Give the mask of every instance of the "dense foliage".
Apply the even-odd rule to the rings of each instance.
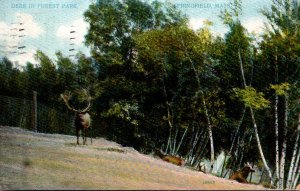
[[[92,114],[95,136],[103,136],[146,153],[155,148],[161,148],[166,152],[183,156],[192,165],[197,165],[202,158],[215,158],[211,153],[225,151],[230,157],[224,168],[238,169],[245,162],[253,162],[262,168],[261,156],[256,143],[256,133],[258,134],[266,160],[271,169],[275,169],[275,145],[278,138],[275,132],[276,118],[279,130],[279,145],[286,141],[288,146],[286,148],[287,164],[290,164],[297,134],[298,115],[300,111],[300,50],[299,13],[300,5],[286,1],[274,1],[271,9],[262,11],[270,23],[260,41],[247,32],[239,20],[240,5],[238,1],[234,1],[232,10],[223,11],[221,18],[230,31],[223,37],[214,37],[210,30],[211,22],[207,21],[204,27],[195,32],[188,27],[188,19],[170,4],[163,4],[157,1],[150,3],[138,0],[110,1],[99,1],[91,5],[84,15],[85,20],[89,23],[89,30],[85,37],[87,46],[91,48],[91,58],[78,52],[76,60],[71,60],[58,51],[55,61],[39,50],[36,54],[37,66],[29,63],[22,69],[15,68],[7,58],[3,58],[0,63],[0,89],[1,95],[24,98],[31,98],[33,90],[38,91],[38,101],[61,111],[67,110],[58,95],[66,91],[76,92],[81,88],[88,88],[93,98]],[[80,100],[72,102],[79,107],[83,104]],[[253,128],[254,117],[257,125],[258,132]]]

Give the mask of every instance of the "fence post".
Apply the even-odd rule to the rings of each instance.
[[[33,98],[32,107],[32,111],[31,122],[32,128],[36,133],[37,131],[37,92],[35,91],[33,91]]]

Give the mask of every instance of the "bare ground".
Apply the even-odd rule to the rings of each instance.
[[[119,189],[182,189],[198,189],[215,190],[219,189],[234,190],[240,189],[251,190],[266,190],[262,186],[243,184],[188,169],[184,167],[179,167],[155,158],[145,155],[139,153],[132,148],[124,147],[113,142],[101,138],[94,140],[92,146],[88,140],[89,145],[75,145],[75,136],[36,133],[13,127],[6,127],[0,126],[0,190],[14,189]]]

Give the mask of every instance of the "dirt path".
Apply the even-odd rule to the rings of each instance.
[[[0,190],[5,189],[198,189],[227,189],[231,190],[242,189],[252,190],[265,189],[261,186],[242,184],[199,172],[193,171],[183,167],[179,167],[149,156],[141,154],[134,150],[103,139],[97,139],[93,141],[93,145],[84,146],[75,144],[76,137],[63,135],[35,133],[18,128],[6,127],[0,127]]]

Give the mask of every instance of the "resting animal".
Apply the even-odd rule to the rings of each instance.
[[[247,178],[250,172],[255,172],[255,171],[248,163],[240,170],[235,172],[231,175],[229,179],[239,181],[237,182],[244,183],[248,183]]]
[[[170,155],[166,155],[162,153],[159,149],[155,149],[155,154],[157,155],[163,160],[167,162],[172,163],[179,166],[183,166],[185,163],[185,161],[179,157],[174,156]]]

